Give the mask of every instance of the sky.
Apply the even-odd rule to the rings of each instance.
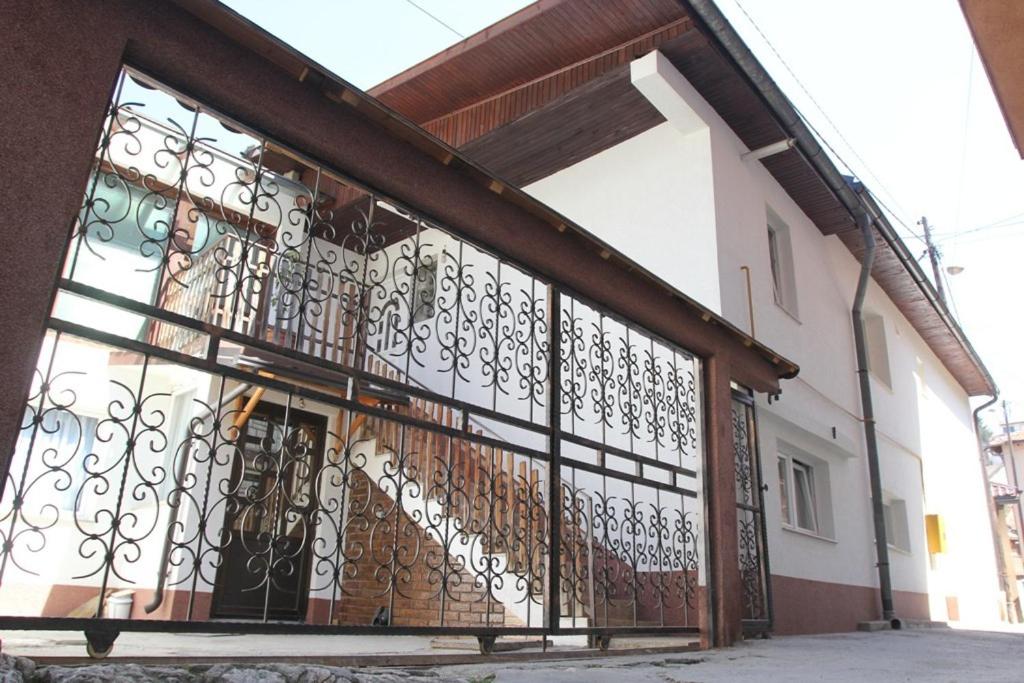
[[[857,3],[815,0],[718,0],[719,6],[787,95],[835,152],[838,165],[861,179],[890,211],[894,225],[931,275],[918,221],[927,216],[942,256],[942,267],[963,267],[961,274],[944,276],[954,312],[1011,406],[1011,419],[1024,420],[1024,367],[1019,361],[1024,334],[1024,316],[1015,314],[1024,250],[1024,164],[1014,147],[956,0],[862,0]],[[294,0],[227,0],[226,4],[354,85],[367,89],[531,3],[519,0]]]

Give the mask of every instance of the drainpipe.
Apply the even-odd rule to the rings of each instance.
[[[164,591],[168,570],[168,562],[172,547],[172,527],[177,521],[177,507],[169,513],[167,527],[157,572],[157,583],[153,598],[144,608],[145,613],[150,614],[160,607],[164,599]],[[226,394],[220,402],[218,408],[223,408],[250,389],[252,385],[247,383],[243,383]],[[182,481],[185,475],[188,460],[185,456],[178,460],[175,476],[175,481]],[[213,414],[214,409],[208,406],[192,420],[202,422]]]
[[[866,293],[876,249],[873,226],[877,221],[880,232],[884,232],[885,221],[873,211],[871,203],[838,170],[825,153],[813,133],[799,115],[788,99],[712,0],[677,0],[702,31],[713,36],[719,50],[736,68],[769,109],[786,136],[795,141],[794,148],[807,160],[854,219],[863,236],[864,248],[860,277],[852,313],[864,426],[868,460],[880,589],[883,617],[895,628],[901,628],[901,621],[895,618],[889,569],[888,546],[885,530],[881,481],[870,385],[868,374],[862,307]]]
[[[863,315],[863,303],[867,292],[876,249],[876,243],[873,232],[873,220],[863,208],[855,217],[862,234],[864,249],[861,261],[861,269],[852,311],[857,370],[860,390],[865,440],[867,453],[880,594],[883,620],[890,622],[894,628],[900,628],[901,623],[895,616],[893,604],[888,545],[885,526],[883,496],[870,379],[868,373],[868,364]]]

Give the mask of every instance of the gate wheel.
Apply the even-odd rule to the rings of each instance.
[[[609,649],[612,636],[608,635],[597,635],[597,644],[598,648],[602,651],[606,651]]]
[[[85,631],[84,634],[87,641],[86,646],[87,655],[91,658],[96,659],[104,659],[109,655],[120,632],[112,631]]]
[[[478,636],[478,641],[480,653],[484,655],[489,655],[493,652],[496,636]]]

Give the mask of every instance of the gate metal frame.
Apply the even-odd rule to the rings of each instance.
[[[756,405],[751,392],[734,386],[732,390],[734,441],[737,476],[737,525],[740,536],[739,551],[739,561],[744,596],[741,602],[744,612],[742,623],[744,634],[765,636],[772,630],[774,622],[768,539],[764,513],[765,509],[764,496],[767,486],[764,480],[759,435],[757,430]],[[739,517],[745,512],[751,514],[751,520],[745,524],[756,527],[752,536],[747,533],[745,538],[744,521]],[[751,576],[751,570],[756,565],[756,576]],[[752,495],[748,497],[744,493],[748,488]],[[740,419],[745,429],[741,432]],[[747,463],[742,462],[745,453]]]
[[[0,629],[28,630],[33,629],[85,631],[91,654],[105,655],[120,632],[366,634],[393,634],[416,635],[446,634],[478,636],[482,651],[489,652],[496,638],[505,635],[541,635],[586,634],[605,649],[612,634],[698,634],[700,626],[646,626],[562,627],[560,622],[562,494],[561,467],[566,466],[659,490],[676,490],[677,475],[694,476],[696,486],[704,486],[694,470],[666,465],[637,454],[592,442],[601,454],[597,466],[562,458],[562,391],[563,293],[593,309],[598,315],[614,320],[675,352],[690,357],[695,362],[696,401],[703,418],[695,422],[702,436],[707,415],[701,358],[553,281],[547,281],[548,325],[548,422],[546,427],[476,405],[376,375],[363,368],[345,366],[295,350],[58,276],[53,296],[64,292],[187,329],[209,338],[205,357],[199,358],[50,316],[46,327],[59,335],[71,335],[241,382],[256,382],[295,398],[304,398],[332,405],[358,415],[366,415],[433,432],[454,439],[509,450],[548,463],[548,519],[549,532],[546,623],[541,627],[369,626],[243,621],[116,620],[100,616],[92,618],[0,616]],[[361,381],[447,405],[463,413],[489,419],[548,436],[548,449],[536,450],[484,435],[474,435],[465,428],[446,427],[355,401],[354,389]],[[265,377],[217,363],[221,341],[234,342],[295,363],[310,363],[347,381],[346,397],[327,394],[294,382]],[[454,237],[519,269],[542,284],[546,279],[498,252],[474,241],[420,211],[388,198],[388,202],[441,228]],[[221,115],[126,64],[121,73],[156,84],[166,92],[236,125],[234,117]],[[634,461],[638,474],[630,475],[604,466],[605,453]],[[703,539],[692,547],[704,547],[704,556],[694,559],[708,569],[709,545],[705,512],[699,509]],[[642,475],[645,467],[668,471],[671,483],[663,484]],[[374,197],[383,196],[342,174],[335,174]],[[694,609],[708,609],[712,587],[706,582],[707,593]],[[706,462],[706,445],[702,437],[697,455],[703,468]],[[582,445],[586,439],[569,436],[569,440]],[[65,245],[65,253],[73,241],[72,236]],[[103,609],[103,588],[98,613]]]

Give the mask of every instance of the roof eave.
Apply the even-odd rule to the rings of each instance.
[[[704,323],[720,327],[730,336],[775,368],[778,379],[789,379],[798,376],[799,366],[744,332],[725,319],[670,285],[572,221],[513,185],[508,184],[452,147],[428,133],[408,119],[323,66],[272,35],[218,0],[172,0],[175,4],[287,72],[300,81],[318,86],[325,97],[340,105],[351,107],[421,151],[464,173],[501,196],[505,200],[531,213],[560,231],[570,230],[589,242],[608,261],[655,284],[675,300],[695,313]]]
[[[810,133],[796,109],[763,67],[744,44],[738,48],[746,53],[747,62],[755,62],[755,72],[745,67],[736,54],[737,44],[726,45],[719,38],[718,31],[709,28],[708,19],[715,21],[718,26],[735,35],[738,43],[742,43],[732,27],[711,0],[677,0],[694,19],[696,27],[718,48],[720,53],[747,81],[758,94],[779,125],[797,138],[796,144],[806,161],[835,195],[855,221],[856,207],[863,197],[876,209],[876,226],[940,318],[968,356],[986,386],[982,389],[961,378],[956,379],[969,395],[996,395],[998,390],[992,377],[969,341],[913,258],[881,210],[866,191],[858,192],[850,185],[823,149],[815,143],[809,146],[806,141]],[[704,11],[696,9],[695,4],[704,5]]]

